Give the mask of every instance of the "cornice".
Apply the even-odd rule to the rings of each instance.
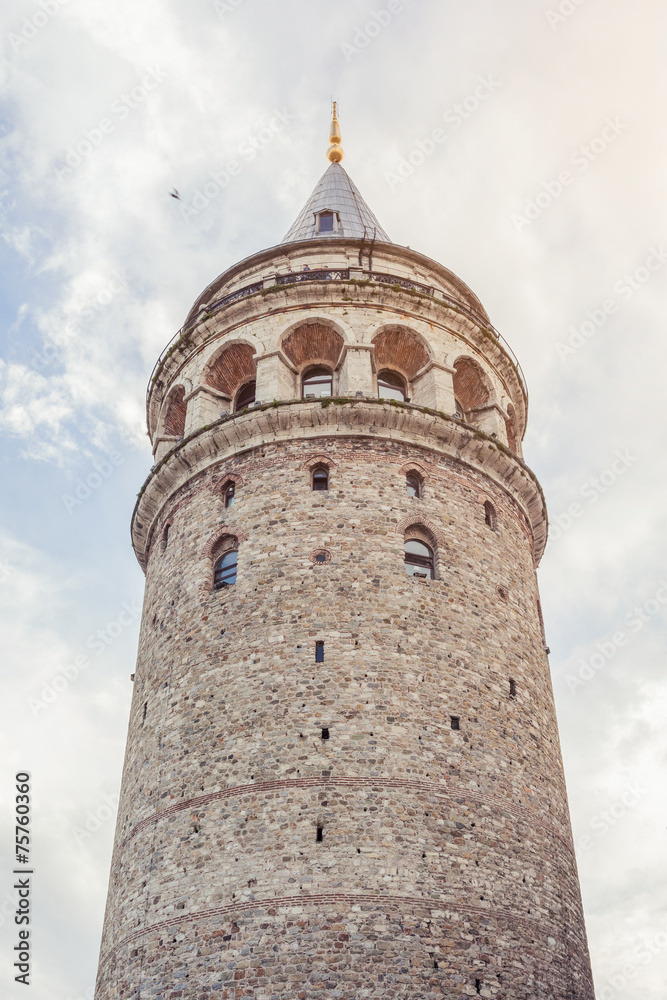
[[[132,543],[141,566],[145,570],[155,528],[164,507],[186,484],[213,466],[226,463],[232,458],[270,444],[352,437],[398,441],[447,457],[489,478],[518,504],[532,530],[535,566],[540,561],[547,539],[547,512],[542,490],[533,472],[516,456],[497,440],[462,421],[441,412],[414,405],[365,397],[310,400],[278,401],[225,417],[192,433],[169,452],[151,471],[139,494],[132,519]]]

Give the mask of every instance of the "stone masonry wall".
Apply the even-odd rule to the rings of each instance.
[[[180,1000],[264,998],[456,998],[479,995],[504,1000],[594,1000],[550,682],[539,617],[530,533],[521,509],[492,479],[439,452],[370,436],[272,442],[211,463],[165,500],[152,536],[141,636],[96,1000]],[[409,578],[403,567],[404,533],[417,523],[436,540],[438,580]],[[213,592],[211,550],[223,534],[240,539],[237,585]],[[330,462],[330,489],[313,493],[308,465],[317,459]],[[408,497],[404,475],[413,468],[425,479],[422,499]],[[220,490],[231,474],[237,479],[236,503],[225,510]],[[485,524],[484,500],[497,509],[497,530]],[[315,663],[315,641],[324,641],[324,662]],[[324,565],[312,561],[317,551],[328,553]]]

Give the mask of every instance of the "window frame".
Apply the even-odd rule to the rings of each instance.
[[[323,463],[319,463],[311,469],[311,491],[316,492],[325,492],[329,490],[330,480],[330,468]],[[326,486],[316,486],[315,484],[317,476],[321,476],[322,474],[326,476]]]
[[[311,365],[302,371],[301,380],[301,398],[306,400],[309,396],[315,398],[331,398],[333,395],[333,370],[327,365]],[[316,392],[312,393],[306,393],[306,382],[317,377],[318,375],[322,377],[314,383],[315,385],[328,383],[330,390],[329,394]]]
[[[380,370],[377,375],[378,399],[394,400],[400,402],[408,402],[408,383],[406,378],[399,372],[393,369],[386,368]],[[391,395],[382,395],[382,388],[392,391],[401,393],[401,398]],[[393,377],[395,381],[400,383],[400,388],[396,385],[392,385],[390,381],[382,378],[383,375],[388,375]]]
[[[244,383],[239,387],[234,396],[234,413],[238,413],[254,404],[256,400],[256,379],[252,379]],[[241,406],[241,400],[243,392],[248,389],[252,385],[252,399],[247,402],[244,402]]]
[[[409,497],[412,498],[421,499],[423,495],[423,481],[421,476],[415,471],[410,471],[405,474],[406,489]],[[410,480],[414,480],[415,486],[415,493],[410,492],[411,487]]]
[[[436,579],[436,553],[434,548],[426,542],[419,538],[414,536],[407,536],[404,540],[404,566],[406,575],[420,579]],[[431,554],[427,556],[417,553],[408,552],[407,547],[410,543],[422,546]],[[416,568],[428,570],[431,573],[424,573],[410,572],[406,567],[411,566]]]
[[[215,559],[213,569],[213,590],[217,592],[225,589],[236,584],[238,576],[238,547],[230,547],[223,552]],[[235,556],[235,560],[226,567],[221,565],[229,556]],[[233,578],[231,581],[227,579],[223,579],[223,575],[229,575],[233,569]]]
[[[317,213],[317,229],[318,233],[334,233],[336,230],[336,213],[332,210],[325,209]],[[321,222],[325,218],[331,221],[331,227],[323,227]]]
[[[236,482],[232,480],[223,485],[222,494],[224,506],[225,509],[229,509],[236,503]]]

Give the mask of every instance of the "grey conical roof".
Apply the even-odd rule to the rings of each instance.
[[[332,162],[318,183],[309,199],[282,242],[289,243],[313,238],[336,237],[366,238],[370,240],[374,237],[381,242],[391,242],[343,167],[338,162]],[[318,231],[317,212],[332,211],[338,215],[340,221],[333,233],[322,233]]]

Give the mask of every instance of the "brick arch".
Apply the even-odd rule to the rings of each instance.
[[[166,399],[163,426],[163,433],[168,436],[183,437],[184,433],[186,417],[186,405],[184,401],[185,389],[181,384],[171,389]]]
[[[428,519],[422,518],[415,518],[414,514],[406,516],[397,523],[396,527],[396,531],[403,539],[408,531],[413,528],[424,530],[433,540],[431,544],[435,543],[436,547],[445,547],[447,543],[444,535],[441,530],[435,523]]]
[[[209,385],[230,397],[234,396],[236,392],[243,384],[256,378],[256,372],[255,349],[249,344],[238,341],[222,347],[220,351],[215,354],[206,367],[204,377],[205,383]]]
[[[201,555],[201,559],[216,559],[227,550],[235,547],[245,541],[247,537],[243,531],[233,525],[228,525],[209,538],[202,550]],[[229,545],[224,544],[229,539]]]
[[[396,370],[411,379],[430,361],[430,355],[424,340],[420,335],[406,327],[398,326],[389,326],[383,328],[375,334],[372,342],[375,347],[375,364],[377,370],[388,369]]]
[[[323,453],[310,456],[302,465],[301,469],[305,471],[311,471],[316,467],[320,465],[325,465],[331,468],[336,468],[336,462],[328,455]]]
[[[333,370],[336,366],[344,344],[344,337],[332,327],[320,321],[313,321],[300,324],[285,335],[281,344],[282,351],[297,369],[301,371],[308,365],[318,363],[329,365]]]
[[[453,379],[455,397],[460,403],[466,413],[477,407],[485,405],[491,397],[492,391],[487,378],[479,364],[470,357],[461,357],[454,362],[455,373]]]
[[[429,473],[423,465],[417,462],[410,462],[405,464],[399,469],[399,473],[405,476],[411,473],[415,473],[421,477],[425,483],[429,478]]]

